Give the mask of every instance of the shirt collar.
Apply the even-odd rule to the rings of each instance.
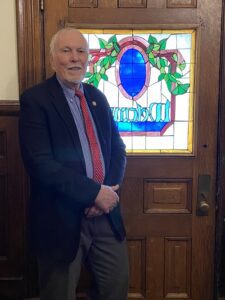
[[[56,73],[56,77],[65,94],[70,95],[68,96],[73,96],[75,95],[74,90],[70,88],[64,83],[62,81],[57,75]],[[84,90],[82,82],[80,85],[80,91],[84,93]]]

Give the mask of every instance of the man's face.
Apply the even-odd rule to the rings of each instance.
[[[54,47],[51,54],[50,60],[52,68],[63,82],[68,86],[72,88],[78,88],[85,75],[87,67],[88,61],[88,46],[86,41],[79,31],[72,30],[70,31],[66,31],[59,33],[59,34],[55,42]]]

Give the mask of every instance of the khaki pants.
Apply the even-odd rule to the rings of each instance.
[[[76,300],[76,287],[80,276],[81,264],[84,263],[91,274],[93,279],[89,294],[89,300],[127,300],[128,282],[128,261],[126,241],[120,242],[116,240],[108,222],[107,218],[104,216],[88,219],[84,218],[82,223],[81,240],[79,249],[76,258],[71,264],[67,265],[62,263],[57,265],[55,262],[45,261],[38,258],[40,285],[40,300]]]

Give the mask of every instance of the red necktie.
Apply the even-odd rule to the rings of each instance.
[[[104,176],[103,173],[103,166],[101,158],[100,149],[95,132],[93,126],[93,125],[88,108],[85,96],[84,95],[80,90],[75,90],[76,97],[77,96],[80,100],[80,104],[84,120],[87,135],[90,147],[91,154],[92,158],[93,170],[93,179],[99,183],[103,183]]]

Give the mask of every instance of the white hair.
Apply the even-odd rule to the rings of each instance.
[[[66,27],[62,29],[61,29],[54,34],[51,39],[49,47],[50,49],[50,54],[53,55],[54,50],[57,39],[60,34],[64,32],[72,31],[79,32],[83,37],[87,44],[88,44],[85,38],[81,32],[77,29],[73,27]]]

